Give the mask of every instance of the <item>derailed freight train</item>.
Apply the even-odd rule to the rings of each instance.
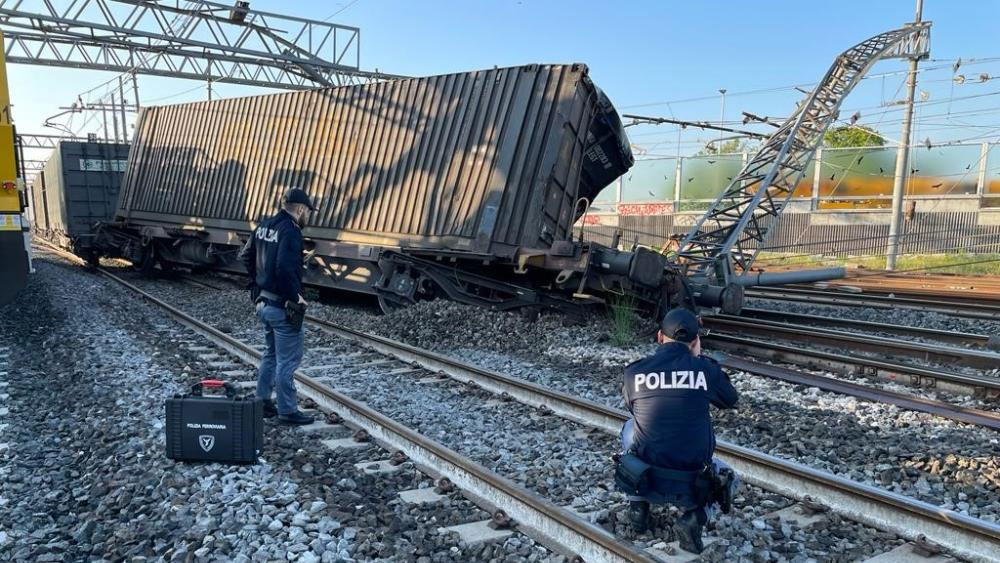
[[[634,160],[618,114],[606,96],[590,81],[585,64],[524,66],[262,96],[146,108],[140,116],[114,220],[100,229],[103,248],[147,267],[177,265],[241,271],[235,256],[259,219],[274,213],[282,193],[290,187],[304,188],[318,204],[303,231],[307,243],[305,283],[377,295],[384,309],[436,297],[504,309],[525,306],[567,308],[602,302],[611,294],[631,294],[651,308],[674,305],[687,297],[686,284],[655,251],[642,248],[622,251],[573,238],[573,227],[598,192],[630,168]]]
[[[129,145],[121,143],[61,141],[38,175],[30,191],[33,212],[32,233],[70,251],[94,265],[103,251],[96,246],[96,226],[113,219],[123,174],[127,164]]]

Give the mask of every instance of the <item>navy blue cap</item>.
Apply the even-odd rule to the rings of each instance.
[[[696,316],[688,310],[683,308],[675,308],[668,312],[663,318],[660,324],[660,329],[664,336],[678,342],[688,343],[692,342],[698,337],[700,325]]]
[[[315,209],[305,191],[299,188],[291,188],[285,193],[284,200],[285,203],[297,203],[306,205],[309,209],[314,211]]]

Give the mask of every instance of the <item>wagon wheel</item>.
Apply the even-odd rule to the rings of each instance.
[[[99,259],[100,255],[96,250],[90,247],[85,247],[78,243],[74,243],[71,248],[72,253],[84,260],[86,268],[92,270],[100,266]]]
[[[97,269],[100,265],[100,253],[94,250],[90,250],[85,253],[83,257],[86,263],[86,267],[89,269]]]
[[[134,256],[139,260],[133,260],[133,268],[135,269],[145,276],[151,276],[153,272],[156,263],[156,259],[153,247],[152,245],[145,245],[138,249],[138,256]]]

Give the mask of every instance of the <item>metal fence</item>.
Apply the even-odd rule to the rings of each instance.
[[[820,148],[794,193],[791,204],[768,237],[764,250],[777,252],[867,255],[880,255],[886,252],[896,147]],[[900,240],[900,253],[938,253],[947,252],[1000,253],[1000,144],[983,143],[912,147],[905,199],[910,207]],[[722,155],[638,160],[630,171],[596,197],[590,218],[577,227],[577,235],[610,246],[618,233],[619,246],[629,246],[635,242],[657,248],[670,247],[671,235],[682,236],[748,160],[749,154]],[[994,218],[983,222],[980,215]]]
[[[772,252],[801,254],[805,253],[868,256],[885,255],[889,226],[887,222],[867,222],[844,224],[814,224],[809,213],[785,213],[762,250]],[[1000,225],[978,225],[978,212],[916,212],[911,219],[903,222],[903,232],[900,239],[900,252],[910,254],[945,253],[1000,253]],[[620,232],[619,246],[629,246],[636,243],[660,249],[670,247],[672,234],[682,238],[691,227],[675,225],[675,215],[657,215],[640,217],[618,216],[619,225],[597,225],[577,226],[577,236],[606,245],[612,245],[616,231]]]
[[[705,209],[748,161],[749,153],[723,155],[646,159],[637,161],[631,170],[599,195],[594,202],[599,209],[623,203],[672,202],[678,211]],[[896,147],[866,147],[862,148],[820,148],[792,196],[797,200],[811,200],[813,209],[876,209],[890,206],[895,162]],[[909,160],[911,168],[905,192],[908,196],[949,197],[978,197],[981,207],[1000,207],[1000,143],[913,146]]]

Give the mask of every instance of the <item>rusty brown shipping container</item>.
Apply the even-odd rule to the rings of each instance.
[[[586,65],[522,66],[291,93],[148,108],[140,116],[116,217],[100,234],[109,254],[128,258],[143,268],[197,266],[240,272],[235,250],[246,240],[255,221],[275,213],[282,194],[290,187],[305,188],[318,204],[303,232],[308,250],[305,283],[377,295],[384,309],[437,297],[500,308],[534,305],[564,308],[600,302],[599,293],[631,291],[651,303],[659,303],[665,263],[660,255],[649,251],[624,252],[573,238],[573,226],[599,191],[627,170],[634,162],[621,121],[609,100],[589,79]]]
[[[308,91],[146,108],[139,120],[117,216],[132,225],[169,226],[247,233],[253,220],[274,213],[281,193],[290,186],[304,187],[319,203],[303,234],[314,240],[425,251],[443,250],[511,260],[519,250],[545,250],[572,237],[572,225],[596,193],[631,166],[632,156],[614,108],[588,78],[585,64],[523,66]]]

